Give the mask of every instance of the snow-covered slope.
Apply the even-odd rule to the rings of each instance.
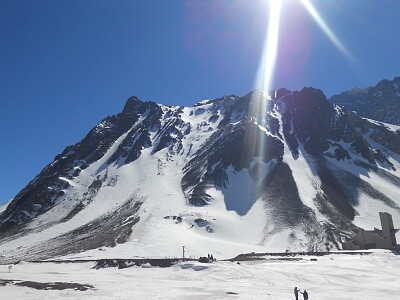
[[[6,210],[9,204],[12,200],[12,199],[8,201],[1,205],[0,206],[0,214],[5,210]]]
[[[147,263],[139,267],[94,269],[95,262],[61,264],[57,263],[32,263],[24,262],[14,265],[9,274],[7,265],[0,265],[1,282],[0,295],[1,299],[25,300],[62,299],[114,300],[137,299],[246,299],[250,300],[267,299],[283,300],[295,299],[293,292],[295,286],[302,290],[306,289],[310,299],[351,300],[373,300],[377,299],[396,300],[400,299],[400,257],[389,251],[377,250],[367,255],[358,254],[350,255],[332,253],[325,256],[263,257],[258,260],[236,262],[224,261],[208,264],[193,262],[180,262],[171,267],[166,268],[150,267]],[[78,287],[88,287],[86,291]]]
[[[385,79],[379,82],[376,86],[363,89],[355,88],[337,95],[332,96],[330,99],[331,102],[342,106],[352,111],[356,111],[360,116],[365,117],[382,122],[398,125],[400,125],[400,77],[397,77],[392,80]]]
[[[400,219],[400,200],[398,195],[400,160],[400,137],[398,133],[357,116],[329,103],[320,91],[308,88],[299,92],[280,90],[269,94],[257,91],[242,97],[230,96],[201,102],[191,107],[165,106],[130,98],[120,114],[106,118],[79,143],[68,147],[15,197],[4,212],[0,213],[0,259],[4,262],[20,259],[41,259],[63,256],[84,257],[115,257],[138,256],[155,257],[174,256],[182,246],[187,246],[187,255],[199,255],[210,252],[222,258],[244,252],[321,250],[341,248],[341,236],[352,235],[357,226],[369,229],[380,227],[378,211],[390,211],[395,222]]]

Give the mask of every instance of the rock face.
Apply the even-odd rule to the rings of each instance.
[[[141,101],[135,97],[129,98],[121,114],[108,117],[90,131],[82,141],[67,148],[19,193],[0,215],[0,260],[49,258],[97,249],[129,246],[131,251],[156,255],[173,248],[190,240],[199,252],[214,246],[216,253],[224,254],[225,242],[238,244],[238,249],[244,245],[280,250],[319,250],[341,248],[341,236],[351,235],[357,227],[374,225],[374,216],[379,223],[376,209],[383,209],[392,213],[394,219],[400,215],[400,200],[396,192],[400,183],[400,134],[394,130],[364,119],[329,102],[321,91],[309,88],[294,92],[283,89],[268,94],[258,90],[241,97],[233,95],[201,102],[191,107],[176,107]],[[390,82],[385,81],[366,91],[355,92],[364,95],[360,103],[370,103],[374,99],[393,96],[396,90],[392,88],[400,79]]]
[[[330,98],[331,102],[342,106],[351,111],[356,111],[360,116],[387,123],[398,125],[400,125],[400,77],[396,77],[391,81],[385,79],[379,82],[375,87],[371,87],[364,89],[353,89],[334,96]]]

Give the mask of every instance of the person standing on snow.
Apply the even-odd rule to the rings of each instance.
[[[308,294],[306,290],[303,291],[305,292],[301,292],[300,290],[301,295],[302,293],[303,295],[304,300],[308,300]]]
[[[298,295],[299,291],[296,286],[294,289],[295,300],[298,300]]]

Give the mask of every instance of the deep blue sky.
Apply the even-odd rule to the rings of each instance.
[[[267,0],[187,0],[108,0],[0,0],[0,162],[2,169],[0,177],[0,204],[13,197],[68,145],[78,142],[88,131],[105,117],[120,112],[128,96],[137,95],[140,99],[175,105],[191,105],[200,100],[231,94],[243,95],[253,89],[259,63],[261,58],[268,19]],[[353,87],[367,87],[384,78],[390,79],[400,75],[400,0],[316,0],[312,1],[322,16],[353,55],[354,61],[347,60],[333,45],[304,9],[294,0],[287,0],[288,4],[282,17],[282,28],[277,71],[273,88],[285,87],[292,90],[308,86],[320,88],[329,96]]]

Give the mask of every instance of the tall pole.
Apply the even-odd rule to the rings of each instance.
[[[183,259],[185,259],[185,246],[182,246],[183,250]]]

